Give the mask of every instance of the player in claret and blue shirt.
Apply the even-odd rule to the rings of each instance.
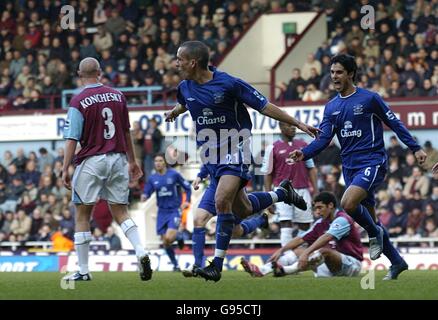
[[[298,161],[312,158],[325,149],[336,134],[340,144],[344,179],[347,188],[341,201],[342,208],[360,225],[369,233],[369,253],[372,260],[378,259],[382,252],[391,262],[391,269],[384,279],[387,280],[396,279],[400,273],[409,267],[389,240],[389,234],[376,218],[374,193],[377,187],[383,182],[387,169],[387,156],[384,145],[383,134],[383,123],[393,130],[414,154],[420,165],[424,163],[427,155],[416,142],[403,124],[395,115],[379,95],[373,92],[354,86],[354,80],[357,68],[356,62],[352,56],[342,54],[331,58],[331,78],[338,95],[326,104],[323,120],[320,126],[322,132],[319,138],[301,150],[295,150],[290,155],[293,160]]]
[[[298,206],[305,210],[307,206],[305,201],[294,191],[289,181],[283,181],[275,191],[267,192],[255,192],[247,195],[244,188],[250,177],[248,168],[251,163],[251,156],[249,148],[252,124],[245,104],[265,115],[297,127],[312,136],[316,135],[319,130],[298,121],[270,102],[254,88],[242,80],[208,66],[209,56],[208,47],[200,41],[188,41],[181,45],[177,53],[177,66],[181,75],[184,80],[178,86],[178,103],[170,112],[166,113],[166,121],[172,121],[181,114],[188,110],[196,124],[196,133],[197,143],[201,150],[201,156],[211,178],[216,180],[216,190],[214,194],[214,200],[217,212],[216,247],[214,259],[210,265],[197,271],[198,275],[208,280],[220,281],[223,263],[235,223],[234,213],[243,218],[270,206],[276,202],[284,202]]]

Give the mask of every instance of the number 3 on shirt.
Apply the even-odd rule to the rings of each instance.
[[[104,122],[106,127],[104,130],[104,139],[110,140],[115,134],[115,126],[113,122],[112,123],[113,115],[112,110],[107,107],[106,107],[102,109],[102,117],[103,117],[105,121]]]

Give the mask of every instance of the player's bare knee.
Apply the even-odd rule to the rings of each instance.
[[[168,247],[171,245],[170,239],[168,237],[164,237],[162,241],[163,241],[163,246],[167,248]]]
[[[231,212],[231,199],[229,199],[224,195],[216,195],[215,199],[216,205],[215,203],[216,209],[216,210],[218,213],[222,213]]]
[[[357,203],[356,202],[351,200],[352,199],[348,199],[344,197],[343,197],[341,201],[341,207],[349,214],[350,214],[354,213],[357,207]]]
[[[194,227],[199,228],[205,227],[205,226],[209,220],[212,216],[211,214],[208,214],[204,212],[198,212],[200,211],[196,212],[194,219]]]
[[[196,216],[194,219],[194,227],[199,228],[205,227],[206,223],[206,219],[205,221],[204,217]]]

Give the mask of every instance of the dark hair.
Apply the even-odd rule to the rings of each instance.
[[[207,45],[200,41],[186,41],[179,47],[184,48],[185,48],[185,53],[189,59],[193,59],[197,60],[200,67],[204,69],[208,68],[209,56],[209,50]]]
[[[160,157],[162,157],[167,165],[166,157],[164,153],[160,152],[155,154],[154,155],[153,159],[155,160],[155,158]]]
[[[334,194],[330,192],[323,191],[314,197],[314,203],[317,202],[321,202],[327,205],[329,205],[331,202],[336,209],[337,206],[337,200]]]
[[[354,57],[350,55],[346,54],[339,54],[332,57],[330,64],[330,66],[336,63],[340,64],[344,67],[348,74],[352,72],[353,72],[353,81],[355,80],[357,69],[357,65]]]

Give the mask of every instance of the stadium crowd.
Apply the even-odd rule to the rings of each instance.
[[[284,100],[314,101],[329,98],[335,93],[330,84],[328,71],[330,56],[344,51],[356,56],[359,66],[358,85],[378,92],[384,97],[401,97],[434,96],[438,94],[438,1],[401,1],[397,0],[377,1],[320,1],[248,0],[244,1],[168,0],[153,1],[147,0],[122,0],[100,1],[71,0],[15,1],[10,0],[0,2],[0,108],[4,110],[43,109],[54,103],[59,108],[59,100],[54,100],[63,90],[80,86],[76,72],[80,60],[87,56],[99,58],[104,72],[102,83],[117,87],[132,87],[161,85],[164,91],[171,94],[180,80],[175,67],[177,47],[185,40],[202,40],[211,48],[211,62],[217,66],[227,50],[231,47],[259,13],[271,12],[324,11],[327,16],[328,30],[327,40],[313,53],[309,53],[307,61],[301,69],[293,69],[290,83],[280,83]],[[360,28],[360,7],[368,4],[374,5],[376,9],[375,29],[364,30]],[[62,17],[61,8],[66,3],[75,9],[75,30],[63,29],[60,23]]]
[[[385,98],[414,97],[427,97],[438,96],[438,1],[400,1],[396,0],[384,1],[312,1],[320,4],[325,11],[328,21],[328,37],[315,52],[309,53],[306,61],[302,68],[291,69],[291,80],[287,83],[280,83],[281,93],[281,99],[288,100],[318,101],[333,98],[336,94],[330,79],[330,57],[338,53],[347,53],[356,57],[358,68],[356,78],[358,86],[375,91]],[[360,12],[362,5],[373,5],[375,9],[375,29],[364,30],[361,26],[361,21],[363,17]]]
[[[7,150],[0,161],[0,241],[48,241],[56,239],[61,248],[72,248],[71,238],[74,232],[74,206],[70,203],[71,193],[62,185],[61,172],[63,157],[63,148],[58,148],[56,156],[44,148],[40,148],[37,153],[32,151],[27,154],[20,148],[15,154]],[[413,154],[399,144],[398,140],[394,135],[387,150],[389,158],[389,168],[385,183],[377,194],[378,201],[377,212],[381,221],[389,230],[392,237],[404,236],[417,237],[438,237],[438,174],[429,175],[431,166],[438,161],[438,152],[428,140],[424,146],[429,158],[424,168],[417,166]],[[341,175],[341,165],[339,148],[333,143],[314,160],[318,170],[318,189],[333,192],[339,200],[345,190]],[[112,248],[120,248],[120,242],[110,225],[112,221],[106,201],[100,200],[94,211],[92,227],[95,240],[109,240]],[[270,229],[254,232],[249,237],[279,239],[279,225],[275,219],[271,219]],[[130,185],[130,201],[134,203],[138,202],[142,192],[143,182]],[[260,190],[260,184],[256,183],[251,187],[255,190]],[[145,137],[145,146],[151,144]],[[139,158],[143,158],[141,150],[137,149],[140,153]],[[209,228],[215,228],[213,223]],[[210,237],[215,235],[212,231]]]
[[[284,1],[250,0],[246,1],[134,0],[90,1],[79,0],[61,1],[42,0],[16,1],[0,1],[0,110],[44,109],[49,107],[48,98],[59,95],[61,90],[80,86],[76,73],[80,59],[89,56],[98,58],[104,72],[102,83],[118,87],[130,87],[162,85],[165,90],[173,90],[180,80],[175,65],[175,55],[179,44],[186,40],[202,40],[211,48],[211,62],[216,65],[259,13],[322,10],[326,13],[329,33],[327,39],[316,52],[310,53],[302,68],[294,70],[289,84],[281,83],[283,99],[313,101],[330,98],[334,93],[329,80],[329,60],[334,53],[345,52],[355,55],[359,68],[357,85],[377,91],[384,97],[418,97],[438,95],[438,0],[424,1],[407,0],[361,1]],[[64,188],[60,176],[64,150],[58,149],[56,157],[43,147],[37,152],[24,153],[20,148],[15,154],[7,150],[0,162],[0,241],[49,240],[55,233],[62,246],[69,247],[74,230],[74,210],[71,204],[69,191]],[[429,141],[424,147],[428,155],[427,171],[415,165],[414,157],[399,145],[396,137],[389,148],[389,170],[386,184],[378,193],[378,211],[380,218],[394,237],[402,235],[438,237],[438,175],[429,176],[431,165],[438,161],[438,152]],[[339,149],[333,144],[316,159],[319,175],[319,189],[333,191],[339,199],[344,191],[340,175]],[[103,202],[95,209],[95,239],[113,239],[115,248],[119,245],[108,220],[108,206]],[[145,167],[151,165],[150,160],[159,142],[152,140],[145,142],[145,133],[134,127],[137,153]],[[376,9],[376,30],[362,30],[360,26],[360,5],[373,4]],[[76,30],[63,30],[60,25],[60,9],[65,3],[75,7]],[[279,236],[278,225],[273,221],[269,233],[254,235],[275,238]],[[132,200],[140,198],[142,185],[131,185]],[[259,180],[256,189],[263,185]]]

